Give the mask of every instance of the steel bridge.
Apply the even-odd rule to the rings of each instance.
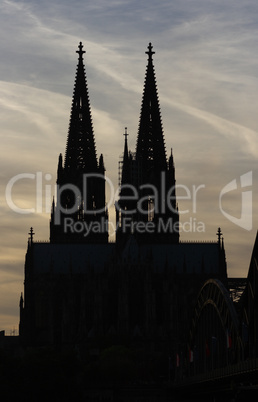
[[[240,278],[230,279],[224,285],[219,279],[210,279],[205,282],[200,291],[197,299],[190,327],[189,341],[185,351],[185,358],[179,360],[176,356],[177,361],[174,381],[170,391],[177,395],[178,399],[197,396],[198,401],[202,399],[216,401],[231,398],[235,400],[242,400],[240,395],[245,396],[250,392],[258,392],[258,262],[258,243],[257,237],[253,251],[247,279]]]

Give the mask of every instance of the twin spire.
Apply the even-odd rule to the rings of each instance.
[[[125,129],[125,138],[121,180],[120,197],[116,205],[116,212],[117,232],[116,241],[121,245],[126,244],[128,237],[133,233],[137,237],[138,241],[148,243],[152,242],[154,237],[156,242],[165,243],[177,243],[179,240],[178,226],[179,218],[176,200],[175,187],[175,172],[172,151],[168,160],[167,160],[156,80],[152,57],[155,53],[150,42],[146,53],[148,57],[143,93],[135,154],[128,151],[127,136],[127,129]],[[143,225],[154,224],[155,237],[148,230],[137,233],[137,224]],[[171,205],[167,203],[164,194],[168,194],[169,190],[172,197]],[[133,197],[131,188],[136,189]],[[170,226],[170,230],[162,229]]]
[[[79,56],[76,73],[67,141],[64,164],[64,166],[61,153],[59,157],[57,176],[57,203],[52,208],[50,227],[50,241],[57,243],[106,243],[108,240],[108,215],[105,200],[105,170],[104,166],[103,155],[100,156],[99,161],[97,159],[87,82],[83,58],[84,52],[82,43],[80,42],[77,52]],[[93,225],[100,228],[102,223],[103,230],[99,233],[92,231],[86,236],[83,230],[78,230],[78,227],[82,228],[86,225]],[[98,215],[95,211],[99,211]]]
[[[141,111],[136,150],[136,158],[142,160],[143,166],[143,180],[146,179],[151,170],[165,170],[167,165],[166,159],[166,155],[162,124],[159,102],[152,56],[156,52],[153,52],[151,43],[149,43],[148,50],[146,53],[148,56],[148,63],[146,71],[143,95],[142,100]]]
[[[57,181],[60,189],[60,195],[57,200],[57,206],[52,208],[50,239],[54,242],[108,242],[108,214],[105,201],[105,169],[102,155],[97,159],[88,89],[83,57],[85,53],[82,42],[80,42],[77,51],[78,57],[67,142],[64,165],[61,154],[59,158]],[[162,194],[161,187],[164,183],[165,191],[175,184],[174,166],[172,154],[167,162],[158,95],[152,56],[155,52],[150,42],[147,51],[148,59],[145,77],[137,141],[135,154],[129,153],[127,141],[127,127],[125,131],[125,142],[121,184],[128,187],[121,190],[117,213],[117,220],[120,224],[124,218],[132,222],[139,221],[157,221],[161,217],[165,222],[172,217],[175,224],[178,220],[176,201],[174,201],[172,216],[170,211],[162,207],[163,199],[153,199],[153,195],[146,191],[146,184],[150,184],[156,188],[159,194]],[[66,231],[68,218],[76,224],[76,228],[83,223],[91,224],[93,222],[106,225],[103,234],[94,233],[90,236],[83,237],[83,233],[77,233],[74,229],[70,234]],[[142,207],[144,212],[135,211],[135,206],[128,192],[130,185],[138,189],[139,199],[144,200]],[[178,234],[172,234],[173,238],[166,237],[168,241],[178,241]],[[87,184],[87,191],[85,191],[85,177],[90,178]],[[58,225],[54,224],[56,215],[60,217]],[[74,194],[74,188],[77,188],[79,193]]]
[[[76,74],[67,142],[64,165],[64,169],[68,171],[74,170],[87,171],[96,171],[98,164],[97,160],[95,143],[89,97],[87,82],[83,60],[84,51],[82,42],[80,42],[76,52],[79,56]],[[150,170],[162,170],[166,169],[166,154],[159,102],[152,56],[155,54],[152,44],[150,42],[146,53],[148,56],[148,63],[146,71],[144,87],[136,148],[136,157],[144,163],[143,175],[146,179]]]
[[[96,171],[97,167],[97,160],[91,113],[85,68],[83,62],[83,56],[84,52],[82,43],[80,41],[77,52],[79,56],[75,80],[74,90],[72,103],[70,120],[66,151],[65,158],[64,167],[67,171],[72,170],[89,171]]]

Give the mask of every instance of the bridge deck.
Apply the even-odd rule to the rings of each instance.
[[[173,392],[180,396],[193,395],[209,394],[213,393],[218,394],[222,392],[232,393],[243,391],[254,390],[258,392],[258,358],[251,359],[232,365],[212,370],[205,373],[199,374],[176,380],[170,387]]]

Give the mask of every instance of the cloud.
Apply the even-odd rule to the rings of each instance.
[[[231,141],[234,141],[240,143],[242,142],[243,152],[247,152],[248,155],[252,155],[257,158],[258,156],[258,132],[250,129],[215,115],[204,110],[201,110],[189,105],[183,104],[167,99],[167,101],[171,106],[176,108],[190,115],[195,117],[197,119],[202,120],[214,128],[215,128],[218,133],[223,136],[230,137]]]

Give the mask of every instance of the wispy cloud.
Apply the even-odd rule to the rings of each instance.
[[[247,153],[248,156],[253,155],[256,159],[258,156],[258,131],[251,130],[247,127],[242,126],[229,120],[227,120],[214,114],[208,112],[204,110],[201,110],[185,104],[174,102],[167,98],[167,102],[172,106],[190,115],[195,117],[196,119],[205,121],[209,125],[216,129],[217,132],[222,136],[230,137],[231,141],[236,143],[240,146],[243,153]]]

